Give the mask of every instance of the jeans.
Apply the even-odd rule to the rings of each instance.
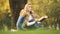
[[[17,30],[18,30],[22,29],[22,24],[23,24],[25,20],[25,16],[23,17],[19,16],[18,20],[17,21],[17,25],[16,23]]]

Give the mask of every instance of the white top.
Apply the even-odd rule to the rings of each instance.
[[[34,18],[30,15],[29,17],[29,21]]]

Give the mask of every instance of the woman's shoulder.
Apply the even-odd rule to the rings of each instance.
[[[23,9],[22,9],[21,12],[25,10]]]
[[[20,13],[20,15],[25,15],[26,13],[26,12],[23,8]]]
[[[26,12],[23,8],[21,11],[22,12]]]

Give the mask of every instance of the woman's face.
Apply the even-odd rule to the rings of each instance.
[[[32,5],[28,5],[27,9],[29,10],[27,11],[32,11]]]

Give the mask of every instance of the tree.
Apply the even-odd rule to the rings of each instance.
[[[11,24],[11,28],[15,28],[18,17],[21,9],[23,9],[25,5],[27,2],[27,0],[9,0],[9,1],[11,12],[12,17],[11,15],[11,22],[12,20]]]

